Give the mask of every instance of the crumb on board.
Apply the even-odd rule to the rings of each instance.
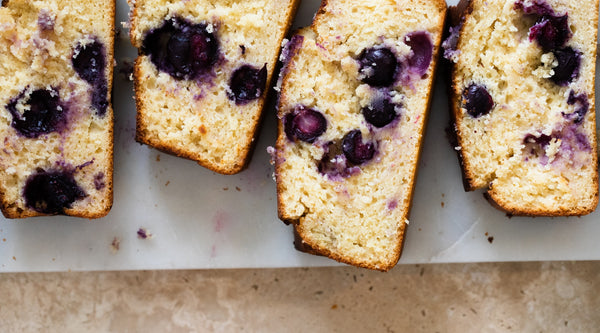
[[[153,237],[152,233],[149,232],[146,228],[140,227],[137,232],[137,237],[140,239],[149,239]]]
[[[120,240],[119,238],[115,236],[112,241],[111,244],[111,249],[113,253],[115,253],[119,251],[120,247]]]

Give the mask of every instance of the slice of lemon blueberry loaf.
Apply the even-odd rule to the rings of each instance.
[[[101,217],[107,214],[112,204],[113,145],[113,114],[109,99],[112,82],[114,13],[116,7],[113,1],[95,0],[89,1],[55,0],[4,0],[0,9],[0,102],[1,106],[0,129],[3,144],[0,153],[0,186],[1,208],[4,215],[10,218],[60,214],[91,218]]]
[[[451,104],[458,144],[457,148],[463,169],[466,190],[488,188],[486,196],[494,205],[511,214],[540,216],[584,215],[594,211],[598,201],[598,185],[594,93],[598,0],[573,1],[561,0],[474,0],[466,5],[459,25],[452,29],[454,35],[449,39],[445,55],[453,62]]]
[[[134,70],[137,110],[137,140],[164,151],[197,161],[201,165],[219,173],[232,174],[241,171],[247,164],[265,103],[266,91],[272,76],[282,42],[294,16],[298,0],[136,0],[133,5],[131,28],[131,41],[140,51]]]
[[[387,1],[330,0],[323,2],[310,28],[303,29],[288,42],[282,55],[284,62],[278,109],[279,133],[274,154],[280,219],[294,224],[297,248],[353,265],[385,271],[393,267],[400,256],[410,205],[439,48],[447,6],[444,1],[420,0]]]

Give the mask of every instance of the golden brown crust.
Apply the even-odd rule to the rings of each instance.
[[[108,121],[110,141],[106,143],[109,154],[109,166],[106,174],[104,175],[105,179],[106,196],[105,201],[106,203],[102,209],[95,212],[90,212],[89,210],[75,209],[65,209],[63,215],[91,219],[96,219],[106,216],[112,208],[114,195],[113,190],[114,156],[114,115],[112,103],[112,99],[109,96],[106,116],[111,118]],[[109,16],[104,23],[109,25],[109,35],[106,41],[108,43],[107,52],[107,73],[108,83],[107,81],[109,95],[112,91],[114,66],[109,65],[113,63],[114,55],[115,26],[116,4],[115,0],[107,1]],[[34,217],[43,216],[49,216],[45,214],[29,209],[25,210],[6,200],[6,195],[0,188],[0,210],[5,217],[11,219]],[[8,5],[8,0],[2,0],[2,6]]]
[[[462,147],[463,143],[463,139],[458,130],[456,125],[460,123],[461,115],[461,96],[459,79],[455,75],[455,64],[449,60],[450,69],[448,73],[450,82],[448,94],[451,120],[451,129],[453,137],[456,141],[456,146]],[[473,0],[461,0],[457,6],[453,6],[449,8],[449,20],[450,26],[460,26],[459,37],[457,45],[461,44],[465,20],[471,15],[473,8]],[[470,161],[466,160],[462,150],[457,150],[457,155],[461,169],[464,189],[467,191],[472,191],[478,188],[474,183],[474,177],[468,165]]]
[[[245,169],[250,162],[257,139],[260,126],[264,117],[264,110],[269,93],[273,76],[279,53],[279,48],[268,62],[267,70],[268,71],[265,91],[257,102],[258,115],[255,120],[247,120],[253,121],[251,130],[249,131],[250,135],[247,139],[248,145],[241,147],[236,147],[237,157],[233,162],[228,164],[212,162],[201,155],[192,151],[177,147],[145,134],[147,126],[143,120],[143,116],[146,109],[140,97],[139,92],[140,91],[138,83],[142,79],[142,75],[140,71],[141,56],[136,60],[134,68],[134,83],[136,94],[136,106],[137,110],[136,121],[136,141],[173,155],[195,161],[200,165],[215,172],[226,175],[230,175],[238,173]],[[289,6],[284,28],[284,33],[280,35],[276,45],[280,48],[285,35],[289,28],[292,24],[295,13],[299,5],[300,0],[292,0]],[[137,23],[137,9],[138,1],[133,8],[133,15],[131,31],[134,31]],[[137,42],[133,34],[129,36],[135,46]]]
[[[404,242],[400,242],[394,250],[394,255],[386,265],[376,265],[372,263],[358,261],[354,258],[342,256],[335,253],[326,248],[320,247],[310,243],[310,240],[301,231],[298,226],[294,225],[294,245],[297,250],[311,254],[327,257],[336,261],[350,265],[384,272],[388,271],[394,267],[400,258]],[[403,239],[405,234],[406,224],[403,224],[399,232],[399,238]]]
[[[595,193],[592,205],[585,207],[557,208],[552,210],[548,209],[522,207],[508,201],[494,190],[492,183],[486,185],[478,184],[474,181],[475,177],[470,167],[470,162],[464,154],[461,148],[457,154],[462,173],[464,187],[466,191],[473,191],[483,187],[488,186],[487,192],[483,195],[490,203],[494,207],[510,215],[540,217],[579,216],[590,214],[595,210],[599,200],[599,195],[597,190]],[[452,131],[455,136],[457,147],[463,147],[463,139],[460,132],[456,127],[460,125],[461,117],[461,101],[462,97],[459,89],[460,83],[455,71],[455,64],[450,61],[449,64],[450,69],[448,74],[449,82],[449,100]],[[474,0],[461,0],[457,6],[450,7],[449,12],[449,22],[451,26],[461,25],[459,36],[458,45],[460,45],[462,40],[464,26],[464,22],[472,15]],[[598,164],[596,140],[596,133],[594,132],[590,141],[592,142],[592,170],[597,170]],[[592,102],[590,106],[590,122],[595,123],[595,103]],[[599,182],[597,173],[593,173],[595,178],[591,179],[594,188],[598,188]],[[590,101],[595,101],[595,92],[593,89],[589,97]],[[598,11],[594,11],[594,19],[596,23],[598,19]],[[595,59],[597,55],[597,49],[593,48],[593,58]],[[595,0],[597,9],[599,1]],[[595,79],[595,71],[592,75]]]

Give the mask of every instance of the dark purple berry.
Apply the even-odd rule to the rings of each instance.
[[[345,135],[342,141],[342,150],[344,154],[348,161],[355,165],[359,165],[372,159],[374,155],[375,151],[375,145],[371,142],[363,142],[362,134],[360,130],[356,129],[351,131]]]
[[[30,176],[27,180],[24,190],[24,194],[26,205],[40,213],[49,214],[59,214],[64,213],[64,209],[71,208],[72,203],[85,197],[85,193],[78,185],[71,173],[58,171],[48,172],[42,171]]]
[[[477,118],[490,112],[494,106],[494,102],[491,96],[485,87],[476,84],[472,84],[463,92],[464,106],[468,114],[475,118]]]
[[[73,67],[79,76],[84,80],[93,85],[98,82],[105,80],[105,72],[106,64],[104,47],[102,43],[96,40],[88,44],[78,44],[75,49],[72,59],[72,63]]]
[[[79,43],[76,47],[72,59],[73,67],[80,77],[87,82],[93,87],[92,96],[92,106],[96,109],[96,113],[100,116],[104,115],[108,107],[108,85],[105,70],[106,66],[104,45],[95,39],[92,43],[83,45]]]
[[[575,106],[575,111],[572,113],[567,113],[563,112],[562,114],[564,118],[568,119],[573,121],[573,123],[578,124],[582,122],[589,109],[589,104],[588,97],[586,93],[576,95],[574,91],[571,90],[568,98],[567,103]]]
[[[391,102],[388,96],[384,97],[379,97],[374,99],[368,106],[364,107],[361,111],[367,122],[378,128],[381,128],[389,124],[398,117],[401,106]]]
[[[542,134],[538,136],[536,136],[532,134],[527,134],[524,139],[523,142],[525,144],[534,144],[539,145],[541,148],[545,149],[549,144],[552,139],[552,137],[548,135],[544,134]]]
[[[426,32],[415,32],[408,34],[405,38],[405,42],[411,49],[413,53],[408,59],[408,63],[411,69],[415,72],[420,75],[424,75],[427,71],[431,62],[432,58],[433,50],[433,45],[429,36]]]
[[[60,131],[64,128],[66,120],[66,112],[60,100],[58,91],[54,89],[49,90],[43,89],[33,90],[27,97],[26,95],[27,91],[23,92],[9,103],[6,107],[12,116],[11,126],[16,129],[18,133],[28,138],[35,138],[41,135],[56,131]],[[17,109],[17,105],[22,103],[26,110],[22,113]]]
[[[182,76],[190,76],[193,70],[190,54],[191,56],[191,34],[183,32],[174,32],[167,43],[167,58],[176,71],[176,73]]]
[[[572,34],[568,24],[568,15],[567,15],[557,17],[551,16],[542,16],[529,31],[529,40],[531,41],[535,40],[545,52],[547,52],[558,48],[562,48],[570,38]]]
[[[284,128],[287,138],[292,141],[295,141],[295,139],[309,143],[313,142],[326,131],[327,123],[325,118],[322,113],[313,109],[300,105],[286,115],[284,119]]]
[[[382,47],[377,48],[368,48],[362,51],[359,57],[360,68],[359,71],[363,77],[361,81],[372,86],[381,87],[390,86],[393,82],[399,65],[396,57],[392,51],[388,48]]]
[[[564,86],[571,82],[578,77],[581,61],[581,53],[577,51],[570,47],[565,48],[553,51],[556,61],[557,59],[558,65],[553,68],[554,74],[550,79],[555,83],[561,86]]]
[[[229,85],[228,98],[233,101],[238,105],[244,104],[259,98],[265,89],[267,77],[267,69],[266,64],[260,69],[259,69],[249,65],[244,65],[235,70],[230,78]]]
[[[96,110],[97,115],[102,116],[105,114],[109,104],[108,99],[108,88],[105,80],[103,83],[95,85],[93,88],[92,97],[92,105]]]
[[[554,15],[555,13],[551,6],[544,0],[535,0],[531,1],[530,0],[528,4],[524,4],[524,0],[519,0],[515,2],[514,7],[517,10],[522,10],[525,14],[544,15]]]
[[[192,80],[210,71],[219,58],[219,45],[217,37],[214,33],[207,30],[208,24],[204,23],[194,24],[186,20],[179,18],[173,18],[164,22],[162,26],[156,29],[152,30],[145,36],[142,47],[142,52],[149,55],[151,61],[159,70],[168,73],[173,77],[180,80]]]

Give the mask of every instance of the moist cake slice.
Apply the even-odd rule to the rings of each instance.
[[[175,155],[197,161],[201,165],[219,173],[232,174],[239,172],[247,165],[265,102],[266,94],[277,59],[282,41],[293,19],[299,0],[196,0],[184,1],[162,0],[138,0],[133,3],[131,26],[131,41],[141,51],[134,68],[137,111],[137,123],[136,140]]]
[[[445,54],[453,61],[451,104],[466,189],[489,188],[486,195],[494,205],[510,214],[540,216],[585,215],[592,212],[598,203],[598,185],[594,92],[598,0],[571,1],[563,0],[476,0],[463,4],[462,21],[454,30],[454,46],[449,48]]]
[[[113,37],[115,5],[113,1],[31,0],[4,0],[0,9],[0,118],[0,133],[3,144],[0,153],[0,201],[3,214],[10,218],[62,214],[96,219],[107,214],[112,205],[113,145],[113,113],[109,98],[112,84],[113,56]]]
[[[300,30],[288,43],[283,54],[284,64],[278,109],[278,138],[274,154],[277,186],[279,218],[295,226],[297,248],[311,253],[324,255],[347,264],[385,271],[391,269],[399,259],[404,237],[429,103],[446,11],[445,1],[384,1],[329,0],[323,2],[311,27]]]

